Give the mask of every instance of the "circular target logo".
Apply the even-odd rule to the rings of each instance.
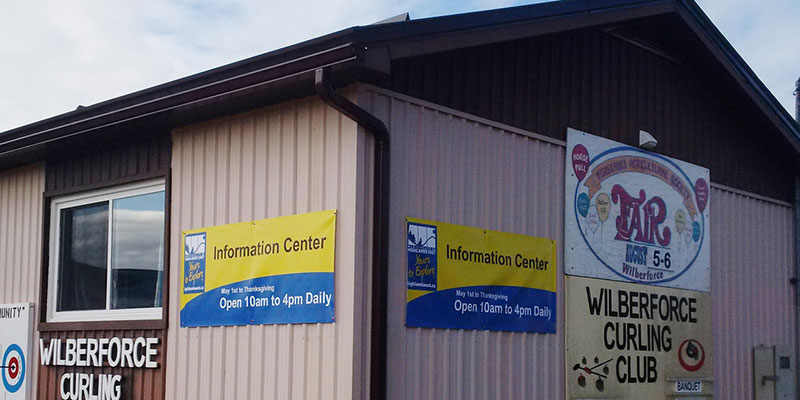
[[[680,364],[686,371],[693,372],[699,370],[704,365],[705,359],[705,352],[701,343],[693,339],[687,339],[680,344],[678,352],[678,360]]]
[[[16,393],[22,386],[25,375],[25,359],[22,349],[16,344],[12,344],[7,347],[2,359],[2,379],[5,389],[10,393]]]

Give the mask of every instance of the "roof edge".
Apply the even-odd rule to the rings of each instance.
[[[788,113],[693,0],[565,0],[492,10],[375,25],[352,27],[276,50],[105,101],[0,133],[0,160],[15,149],[36,144],[39,139],[54,140],[62,135],[73,135],[84,129],[99,129],[173,109],[185,102],[190,104],[208,96],[218,96],[227,90],[241,90],[254,87],[316,68],[347,62],[380,73],[389,72],[371,64],[387,64],[387,60],[428,53],[566,31],[616,22],[619,18],[628,19],[671,13],[679,15],[774,125],[785,139],[789,141],[796,154],[800,155],[800,126]],[[461,36],[457,45],[451,38],[456,34]],[[570,18],[575,23],[565,24]]]
[[[262,68],[255,69],[249,68],[232,76],[208,75],[202,74],[188,85],[174,85],[170,83],[84,108],[6,132],[0,138],[0,163],[5,159],[66,138],[93,132],[148,118],[154,119],[174,110],[189,110],[210,103],[218,102],[222,99],[249,95],[284,82],[290,84],[322,67],[352,67],[358,65],[360,53],[354,45],[348,42],[315,53],[302,55],[284,62],[274,63]],[[167,88],[163,93],[155,89]]]
[[[768,118],[791,144],[796,154],[800,156],[800,124],[789,113],[751,69],[741,56],[697,4],[692,0],[675,0],[680,6],[677,10],[679,15],[683,18],[698,37],[739,84]]]
[[[353,45],[349,39],[355,28],[351,27],[326,35],[217,67],[109,99],[87,106],[79,106],[74,110],[55,115],[41,120],[32,122],[0,133],[0,145],[19,136],[41,130],[53,129],[95,115],[105,114],[146,102],[192,90],[249,74],[285,63],[291,62],[344,45]]]

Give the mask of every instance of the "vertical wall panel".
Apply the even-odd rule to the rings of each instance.
[[[135,142],[107,144],[81,153],[63,158],[54,158],[47,161],[46,170],[46,189],[49,194],[63,194],[159,176],[165,176],[169,167],[170,153],[170,135],[158,135]]]
[[[564,399],[564,368],[563,225],[564,143],[371,86],[364,91],[364,104],[390,125],[392,155],[388,338],[388,394],[391,399],[457,398],[461,399]],[[403,221],[408,216],[556,239],[557,245],[558,334],[544,334],[415,328],[405,328],[405,228]],[[795,346],[796,328],[794,289],[789,280],[794,276],[792,209],[786,203],[757,196],[724,190],[715,185],[711,195],[712,289],[715,399],[739,399],[752,397],[752,348],[761,344]]]
[[[715,395],[721,399],[749,398],[753,393],[753,366],[752,349],[757,346],[787,345],[795,349],[796,329],[795,288],[789,282],[794,277],[793,224],[793,211],[789,206],[719,189],[713,189],[711,195],[712,304],[713,308]]]
[[[0,303],[34,303],[34,320],[38,314],[39,306],[42,234],[42,196],[44,189],[44,165],[37,164],[9,170],[0,171]],[[38,332],[36,332],[34,322],[34,331],[31,340],[31,352],[27,361],[29,374],[29,393],[35,393],[37,377],[38,353]]]
[[[392,138],[390,147],[392,162],[389,245],[388,382],[387,394],[390,399],[556,399],[564,397],[563,359],[564,324],[562,263],[564,159],[563,145],[536,139],[424,105],[402,96],[392,97],[379,90],[365,93],[364,104],[388,123]],[[405,328],[405,217],[421,218],[556,239],[558,248],[558,326],[556,334],[415,328]]]
[[[357,199],[356,176],[365,169],[357,167],[365,155],[354,123],[315,98],[308,98],[179,129],[173,133],[172,192],[170,308],[168,338],[167,399],[224,399],[272,398],[279,399],[348,399],[361,397],[361,376],[355,373],[361,365],[354,360],[362,358],[362,334],[353,328],[362,326],[361,299],[354,295],[364,290],[360,276],[364,257],[355,253],[363,238],[363,221],[358,219],[362,200]],[[337,208],[337,240],[335,252],[335,323],[181,328],[179,322],[181,232],[188,229],[316,211]]]

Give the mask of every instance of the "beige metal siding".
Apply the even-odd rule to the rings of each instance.
[[[388,398],[393,399],[559,399],[564,398],[564,366],[563,227],[564,143],[389,91],[369,87],[359,96],[362,104],[388,123],[392,138],[391,219],[390,234],[388,360]],[[557,335],[415,328],[405,328],[405,217],[415,217],[557,239],[558,247],[558,322]],[[792,208],[786,203],[713,185],[712,201],[712,289],[715,399],[740,399],[752,397],[752,348],[761,344],[795,345],[794,289],[789,282],[794,275]]]
[[[405,97],[372,88],[361,102],[387,123],[392,136],[391,151],[392,158],[389,267],[388,362],[387,394],[389,399],[557,399],[564,398],[563,357],[564,313],[562,253],[563,223],[564,147],[556,142],[544,141],[490,125],[460,114],[437,110]],[[413,328],[405,328],[405,230],[404,221],[407,216],[556,239],[558,247],[558,325],[556,334]]]
[[[788,345],[795,349],[796,327],[795,290],[789,280],[794,277],[793,226],[793,211],[788,205],[716,188],[711,192],[712,266],[712,291],[714,346],[715,396],[720,399],[744,399],[753,395],[753,348],[762,345]]]
[[[167,398],[229,399],[238,398],[365,398],[369,388],[369,318],[371,227],[372,140],[353,122],[311,98],[185,128],[174,133],[172,206],[170,320],[167,344]],[[387,122],[392,135],[387,396],[391,399],[457,398],[462,399],[559,399],[564,397],[563,252],[563,215],[564,143],[378,89],[367,87],[359,92],[359,103]],[[336,324],[227,327],[223,328],[179,328],[177,316],[180,231],[191,228],[337,207]],[[410,216],[557,239],[558,247],[558,334],[540,334],[412,328],[405,328],[404,218]],[[751,348],[759,344],[794,344],[793,288],[787,282],[793,275],[792,227],[791,210],[786,204],[715,188],[712,194],[712,273],[716,395],[720,398],[747,398],[752,392]]]
[[[34,315],[38,317],[39,309],[42,233],[42,200],[44,188],[44,167],[41,163],[10,170],[0,171],[0,303],[14,303],[27,302],[35,304]],[[29,393],[35,393],[38,358],[38,332],[34,331],[31,343],[31,354],[28,363],[30,373]]]
[[[357,134],[356,124],[313,97],[179,129],[173,133],[170,287],[167,375],[167,399],[360,399],[361,363],[353,361],[363,357],[362,330],[353,328],[365,324],[360,302],[365,288],[362,282],[363,255],[356,256],[356,248],[363,247],[362,200],[357,199],[356,177],[365,170],[357,167],[365,155]],[[335,258],[335,324],[266,325],[227,327],[179,328],[178,314],[181,232],[187,229],[288,215],[334,208],[338,210]]]

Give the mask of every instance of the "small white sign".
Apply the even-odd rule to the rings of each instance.
[[[681,380],[675,382],[675,392],[680,393],[702,393],[702,381],[698,380]]]
[[[30,370],[34,367],[31,363],[30,352],[30,339],[32,335],[33,305],[26,303],[19,303],[15,304],[0,304],[0,372],[2,376],[0,380],[0,396],[5,400],[18,400],[29,399],[28,393]]]

